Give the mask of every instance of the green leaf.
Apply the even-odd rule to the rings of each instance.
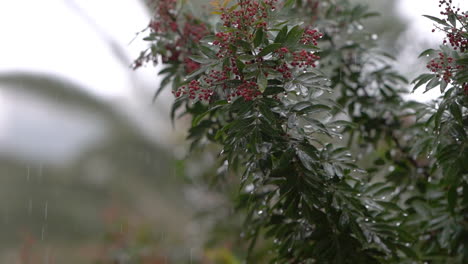
[[[236,64],[238,69],[240,73],[242,73],[244,68],[245,68],[245,64],[241,61],[242,60],[236,59]]]
[[[278,94],[284,92],[284,88],[280,86],[268,86],[265,90],[263,94],[266,95],[273,95]]]
[[[433,49],[428,49],[424,51],[417,57],[419,58],[423,57],[427,55],[431,55],[435,52],[437,51]]]
[[[440,84],[440,82],[439,78],[435,77],[431,79],[431,80],[426,86],[424,93],[432,89]]]
[[[201,64],[205,64],[213,62],[213,59],[207,58],[202,56],[196,55],[193,55],[189,56],[190,59]]]
[[[171,109],[170,115],[172,124],[174,127],[175,116],[175,112],[181,107],[183,103],[187,101],[187,97],[186,96],[182,96],[178,98],[174,101],[174,102],[171,108]]]
[[[286,39],[288,31],[288,27],[286,24],[278,33],[274,41],[274,43],[278,43],[283,44],[283,43]]]
[[[190,80],[198,76],[199,75],[204,73],[207,69],[207,67],[203,66],[201,68],[189,74],[186,78],[188,80]]]
[[[283,7],[284,8],[289,8],[293,6],[296,0],[287,0]]]
[[[161,81],[160,86],[157,90],[153,96],[152,100],[153,102],[156,101],[156,100],[159,95],[170,82],[173,79],[171,78],[175,75],[169,74],[171,75],[168,75]]]
[[[462,65],[468,65],[468,57],[462,57],[464,58],[457,59],[456,62],[457,64]]]
[[[448,84],[445,80],[441,80],[440,88],[440,92],[443,93],[445,90]]]
[[[285,40],[284,42],[284,46],[291,47],[296,45],[301,38],[303,34],[304,30],[299,26],[296,26],[292,28],[287,35]]]
[[[454,13],[450,13],[449,15],[448,13],[448,20],[453,27],[456,27],[456,23],[457,19],[455,14]]]
[[[451,26],[448,23],[443,20],[436,17],[427,15],[422,15],[427,18],[428,18],[437,23],[445,26]]]
[[[433,74],[423,74],[419,76],[414,80],[413,79],[412,83],[416,83],[414,87],[413,88],[413,92],[419,87],[424,84],[426,83],[434,77],[436,76]]]
[[[468,82],[468,71],[460,71],[455,77],[456,81],[459,83],[463,83]]]
[[[257,55],[261,57],[262,57],[271,53],[277,50],[277,49],[281,47],[281,44],[279,43],[273,43],[262,49],[262,51]]]
[[[241,47],[246,51],[251,51],[251,47],[249,43],[243,40],[237,40],[236,42],[236,46],[237,45]]]
[[[212,49],[208,47],[203,45],[200,45],[198,46],[201,52],[209,58],[213,59],[217,59],[216,52],[212,50]]]
[[[463,125],[463,119],[461,110],[458,104],[456,103],[452,103],[449,109],[451,113],[457,122],[461,125]]]
[[[451,212],[453,213],[457,202],[457,186],[453,186],[448,190],[447,195],[448,207]]]
[[[314,165],[313,167],[314,160],[309,154],[304,151],[300,149],[299,148],[296,152],[296,153],[301,161],[304,167],[310,171],[314,171]]]
[[[221,104],[219,104],[215,106],[201,114],[197,115],[193,120],[192,123],[192,127],[193,127],[197,126],[204,117],[217,109],[221,108],[223,105]],[[221,101],[224,102],[226,101]]]
[[[259,89],[262,93],[264,92],[267,86],[268,82],[268,81],[264,73],[263,72],[259,72],[259,74],[257,78],[257,82]]]
[[[260,45],[263,41],[264,36],[263,27],[262,29],[261,27],[257,29],[253,42],[254,44],[254,48],[256,48],[260,46]]]

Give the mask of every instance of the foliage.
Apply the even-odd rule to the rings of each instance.
[[[245,215],[242,239],[249,241],[244,258],[250,263],[266,262],[289,263],[464,263],[468,262],[467,234],[468,174],[466,141],[467,119],[467,14],[455,9],[450,1],[440,1],[445,19],[427,16],[437,23],[437,28],[446,32],[449,45],[442,45],[440,51],[428,50],[421,55],[436,55],[427,65],[432,74],[424,74],[413,81],[415,89],[427,83],[426,90],[439,86],[443,95],[432,106],[403,99],[408,82],[392,65],[393,56],[375,47],[378,36],[363,29],[362,20],[379,15],[349,1],[304,1],[248,0],[212,2],[212,15],[197,18],[175,0],[162,0],[158,5],[146,40],[152,44],[135,62],[136,68],[146,61],[163,62],[166,66],[160,73],[165,76],[156,95],[171,81],[176,99],[173,106],[172,117],[179,111],[193,118],[188,138],[194,151],[214,142],[222,147],[219,157],[225,175],[239,175],[239,190],[235,196],[237,212]],[[275,254],[263,253],[265,248]]]

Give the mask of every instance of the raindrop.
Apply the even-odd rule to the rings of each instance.
[[[288,248],[288,250],[286,251],[291,252],[292,250],[292,248]]]
[[[246,186],[244,190],[245,190],[245,192],[249,193],[253,193],[255,186],[252,184],[250,184]]]
[[[378,39],[378,35],[376,34],[372,34],[371,37],[372,40],[377,40]]]
[[[337,130],[334,128],[330,129],[335,132]]]
[[[364,27],[360,24],[358,24],[357,27],[358,30],[363,30]]]
[[[404,213],[403,216],[406,217],[409,215],[406,213]]]
[[[389,166],[388,170],[389,172],[393,172],[395,169],[396,168],[392,165],[393,166]]]
[[[411,244],[410,243],[406,243],[405,246],[409,247]]]
[[[381,199],[384,200],[386,199],[386,196],[382,196]]]
[[[365,222],[369,222],[369,219],[367,218],[364,219]],[[366,207],[367,207],[367,206],[366,205]]]
[[[357,196],[360,197],[363,195],[360,193],[358,193]]]
[[[401,222],[397,222],[396,225],[397,227],[401,225]]]
[[[280,244],[280,243],[279,239],[274,239],[274,241],[272,241],[276,244]]]
[[[340,135],[339,138],[340,140],[344,138]]]
[[[365,208],[368,209],[369,207],[369,205],[365,205]]]
[[[262,215],[263,214],[263,210],[259,210],[258,213],[258,215]]]

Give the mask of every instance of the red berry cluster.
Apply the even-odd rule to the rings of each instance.
[[[242,38],[239,34],[235,34],[231,32],[219,32],[215,34],[215,39],[212,44],[219,46],[219,50],[217,53],[217,57],[220,58],[231,55],[233,52],[230,47],[230,45],[233,45],[236,41],[237,40],[242,40]]]
[[[227,100],[230,101],[235,98],[240,96],[244,98],[244,100],[249,101],[261,95],[261,92],[259,91],[257,83],[253,81],[248,81],[244,80],[236,89],[235,92],[233,92],[227,95]]]
[[[296,66],[300,68],[307,67],[307,66],[316,67],[316,61],[321,58],[312,52],[304,50],[300,50],[302,51],[292,53],[293,57],[293,62],[292,60],[291,65],[296,67]]]
[[[281,73],[284,79],[292,79],[292,71],[295,67],[300,68],[312,67],[316,67],[316,62],[321,58],[310,51],[304,49],[296,52],[290,52],[288,48],[283,47],[275,51],[279,58],[284,58],[287,53],[291,54],[293,59],[291,63],[283,63],[278,66],[272,68],[280,73]]]
[[[318,45],[317,41],[321,38],[322,38],[323,34],[314,29],[306,29],[301,39],[301,43],[305,44],[306,45],[312,45],[316,46]]]
[[[186,73],[190,73],[195,71],[199,69],[201,67],[199,63],[194,61],[187,57],[185,58],[184,59],[185,71]]]
[[[179,87],[177,91],[172,93],[177,97],[188,94],[189,99],[193,99],[197,98],[200,100],[209,101],[213,93],[213,88],[219,85],[224,83],[224,81],[228,79],[226,72],[222,72],[214,70],[212,70],[202,78],[203,84],[196,80],[192,80],[188,85]],[[205,86],[210,88],[203,88],[200,86]]]
[[[282,74],[283,78],[287,80],[292,78],[292,73],[291,69],[288,65],[287,63],[280,64],[282,65],[273,68],[277,71]]]
[[[236,28],[242,30],[248,30],[252,28],[256,28],[261,27],[266,28],[266,23],[262,20],[268,17],[268,10],[275,10],[275,5],[278,0],[262,0],[260,1],[250,0],[239,1],[239,8],[231,11],[231,10],[223,8],[220,9],[221,13],[221,18],[224,26],[229,27]]]
[[[227,32],[220,32],[215,35],[215,41],[212,43],[220,47],[218,54],[217,54],[219,58],[229,56],[232,52],[231,47],[236,46],[236,41],[245,41],[249,42],[253,40],[254,36],[254,32],[256,28],[262,28],[267,31],[267,24],[264,20],[269,17],[269,12],[275,10],[277,0],[245,0],[239,2],[239,6],[233,10],[229,8],[220,8],[222,22],[224,26],[235,30]]]
[[[202,38],[206,36],[209,32],[205,24],[197,21],[190,16],[186,17],[188,18],[184,25],[183,32],[183,36],[190,39],[192,41],[196,43],[198,43]]]
[[[445,21],[450,21],[450,17],[454,18],[456,21],[462,25],[460,28],[453,26],[449,29],[442,29],[440,30],[445,31],[446,35],[446,39],[444,39],[444,44],[449,43],[455,50],[459,49],[462,53],[468,50],[468,39],[466,36],[467,32],[466,29],[468,25],[468,12],[460,12],[460,8],[456,8],[455,6],[452,6],[452,0],[439,0],[439,7],[443,7],[445,9],[439,13],[442,15],[447,16],[447,20],[446,18]],[[435,28],[431,31],[435,32]]]
[[[454,58],[450,57],[446,57],[443,53],[439,53],[437,58],[432,59],[427,65],[426,67],[434,73],[437,73],[437,77],[441,78],[447,83],[453,83],[453,76],[459,71],[465,70],[467,68],[462,65],[456,65]],[[468,83],[463,83],[462,86],[465,93],[468,93]]]
[[[452,78],[456,71],[459,70],[463,69],[464,67],[460,65],[456,65],[453,58],[451,57],[447,57],[442,53],[438,53],[439,56],[433,59],[428,63],[426,67],[432,71],[432,72],[437,73],[437,77],[441,77],[445,82],[450,83],[452,80]]]
[[[155,13],[152,20],[149,25],[152,35],[156,36],[156,41],[165,43],[165,52],[160,53],[163,63],[181,63],[184,67],[187,74],[199,68],[201,66],[197,63],[188,58],[193,53],[195,45],[205,36],[209,34],[209,31],[206,25],[188,14],[184,17],[183,21],[179,21],[179,16],[177,16],[176,3],[177,0],[159,0]],[[134,63],[134,68],[140,67],[144,62],[153,61],[157,61],[157,56],[148,51],[146,54],[142,54]],[[179,27],[179,23],[183,25],[181,31]]]
[[[177,1],[178,0],[162,0],[158,2],[158,3],[154,17],[149,26],[155,33],[163,33],[167,32],[167,29],[171,29],[173,31],[177,31],[177,23],[175,23],[174,17]]]
[[[203,100],[208,101],[211,97],[213,93],[211,90],[202,88],[200,82],[196,80],[192,80],[187,86],[183,86],[178,89],[177,91],[173,91],[173,94],[177,97],[188,94],[189,99],[194,100],[192,99],[198,98],[199,100]]]

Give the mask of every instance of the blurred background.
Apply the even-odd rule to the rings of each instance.
[[[149,65],[133,72],[130,64],[146,46],[137,33],[146,27],[150,18],[150,10],[144,1],[127,0],[107,1],[52,0],[44,1],[16,0],[1,0],[0,8],[0,263],[129,263],[134,254],[143,254],[148,263],[191,263],[211,255],[203,251],[211,221],[198,217],[202,211],[223,206],[223,199],[196,178],[213,168],[216,156],[209,151],[187,161],[182,161],[186,154],[187,144],[184,139],[188,121],[181,118],[173,127],[169,118],[169,109],[174,97],[169,92],[163,93],[154,104],[151,97],[158,86],[157,68]],[[397,66],[410,80],[424,70],[424,65],[417,61],[417,55],[424,49],[437,46],[443,37],[438,33],[430,33],[432,25],[422,14],[438,15],[438,0],[355,0],[371,5],[372,9],[380,11],[384,17],[371,20],[368,26],[370,31],[378,32],[379,41],[388,52],[398,56]],[[424,101],[438,96],[435,92],[426,94],[411,94],[410,98]]]

